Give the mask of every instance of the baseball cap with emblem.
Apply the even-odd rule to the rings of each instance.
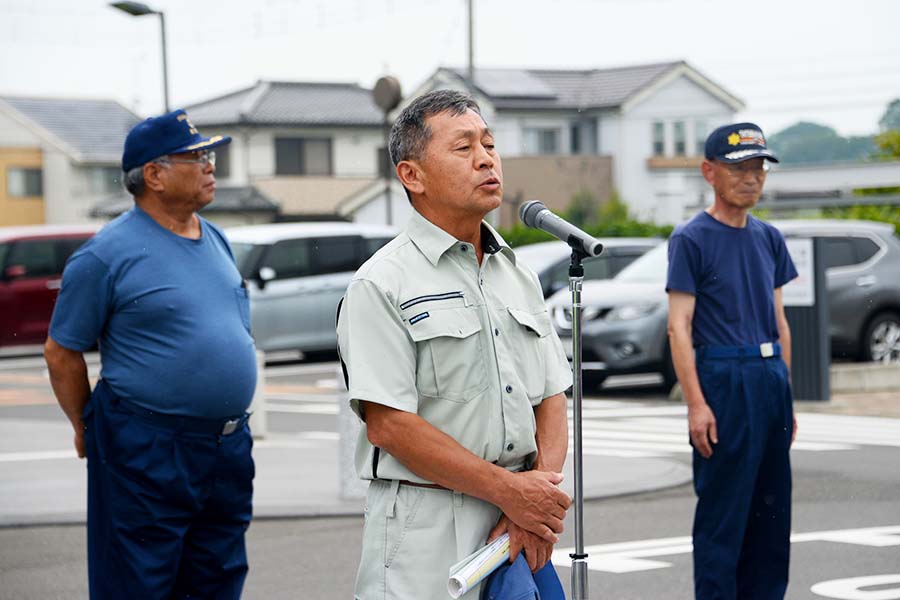
[[[122,159],[122,169],[126,172],[165,155],[209,149],[232,142],[231,137],[218,135],[207,138],[201,135],[191,122],[183,109],[179,109],[157,117],[151,117],[134,126],[126,137]]]
[[[762,158],[778,163],[778,159],[767,147],[765,138],[761,129],[754,123],[745,122],[721,126],[716,129],[708,136],[705,146],[705,159],[728,163],[735,163],[756,158]]]

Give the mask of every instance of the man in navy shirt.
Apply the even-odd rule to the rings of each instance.
[[[74,427],[74,444],[79,457],[88,457],[88,563],[90,598],[239,598],[247,570],[244,535],[251,518],[253,465],[246,411],[257,381],[255,351],[250,332],[248,297],[223,232],[196,213],[213,200],[215,189],[215,147],[232,141],[226,136],[202,137],[181,109],[137,124],[126,138],[122,162],[126,186],[136,206],[106,226],[68,260],[45,348],[51,382],[59,403]],[[102,360],[101,378],[91,393],[83,353],[98,344]]]
[[[770,161],[777,162],[758,126],[747,122],[719,127],[707,138],[702,173],[716,194],[713,205],[673,231],[668,250],[669,335],[674,365],[687,403],[697,503],[693,530],[695,596],[699,600],[764,600],[784,598],[788,578],[791,496],[789,449],[796,433],[790,384],[790,333],[782,302],[782,286],[798,276],[779,230],[747,213],[759,200]]]

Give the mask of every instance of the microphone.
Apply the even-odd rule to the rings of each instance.
[[[567,243],[572,248],[588,257],[599,256],[604,246],[600,242],[577,227],[566,221],[549,210],[541,201],[534,200],[525,203],[520,207],[519,214],[520,218],[525,225],[529,227],[540,229]]]

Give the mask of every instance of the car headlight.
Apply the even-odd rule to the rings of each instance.
[[[649,315],[659,307],[659,302],[643,302],[641,303],[627,304],[616,308],[610,311],[606,319],[612,321],[620,321],[631,320],[643,317]]]

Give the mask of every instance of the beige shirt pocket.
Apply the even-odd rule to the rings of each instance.
[[[405,323],[411,337],[417,344],[416,386],[420,396],[464,403],[469,401],[485,390],[488,384],[487,371],[485,367],[483,344],[481,332],[482,328],[476,308],[454,308],[425,311],[409,318]]]
[[[511,337],[516,371],[525,386],[527,396],[532,403],[542,400],[546,383],[546,373],[545,354],[543,346],[551,330],[551,324],[546,309],[526,310],[507,307],[507,311],[515,323],[512,328]]]

